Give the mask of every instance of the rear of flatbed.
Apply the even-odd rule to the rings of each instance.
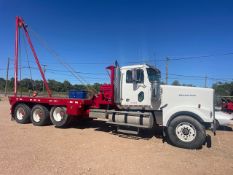
[[[11,112],[12,116],[14,115],[15,107],[19,104],[24,104],[30,107],[31,108],[36,105],[41,105],[47,107],[49,111],[52,107],[54,107],[58,106],[62,107],[66,107],[66,111],[67,115],[80,117],[84,117],[88,116],[88,111],[90,107],[92,104],[92,100],[82,99],[61,98],[51,97],[38,97],[20,96],[22,97],[16,96],[9,96],[9,100],[11,107]]]

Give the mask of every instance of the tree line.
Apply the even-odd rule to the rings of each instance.
[[[96,83],[87,85],[77,84],[72,84],[68,81],[66,80],[62,82],[56,81],[57,80],[48,79],[48,84],[51,90],[55,92],[67,92],[70,90],[88,90],[93,89],[97,92],[98,92],[101,84],[100,83]],[[33,80],[26,78],[22,79],[19,83],[19,91],[26,92],[30,90],[34,90],[40,92],[42,92],[44,88],[42,80]],[[218,96],[233,96],[233,81],[231,82],[218,82],[214,84],[213,84],[212,88],[215,89],[215,94]],[[4,91],[6,85],[6,81],[4,78],[0,78],[0,91]],[[11,78],[8,82],[8,91],[13,91],[14,83],[14,78]],[[178,80],[174,80],[176,81],[173,81],[172,85],[179,86],[195,86],[191,84],[181,84]]]
[[[233,81],[231,82],[217,82],[212,85],[212,87],[215,91],[215,95],[218,96],[233,96]],[[194,85],[190,84],[181,84],[178,80],[174,80],[172,83],[172,85],[177,86],[186,86],[195,87]]]
[[[181,84],[178,80],[174,80],[172,83],[172,85],[177,86],[183,86],[196,87],[194,85],[190,84]]]
[[[48,79],[48,84],[50,89],[55,92],[66,92],[70,90],[88,90],[93,89],[98,92],[101,84],[100,83],[96,83],[87,85],[76,84],[72,84],[68,81],[66,80],[62,82],[51,79]],[[33,80],[26,78],[18,82],[18,90],[23,92],[27,92],[30,91],[28,90],[41,92],[46,89],[45,88],[42,80]],[[8,80],[8,90],[9,92],[13,91],[14,85],[14,78],[10,78],[12,79]],[[0,78],[0,91],[2,91],[4,90],[6,85],[6,81],[4,78]]]

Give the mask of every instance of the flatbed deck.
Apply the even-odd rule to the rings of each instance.
[[[86,99],[80,99],[68,98],[50,97],[40,97],[22,96],[9,96],[9,101],[11,105],[11,114],[13,114],[15,106],[20,103],[24,103],[33,105],[34,103],[38,104],[42,104],[49,107],[56,106],[63,106],[67,108],[67,114],[70,115],[74,116],[84,114],[82,113],[86,113],[85,111],[89,109],[89,108],[92,104],[92,100]]]

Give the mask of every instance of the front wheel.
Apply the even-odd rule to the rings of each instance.
[[[171,121],[167,129],[167,133],[168,139],[171,143],[172,145],[183,148],[190,149],[197,149],[201,147],[205,141],[206,137],[206,134],[204,126],[199,122],[195,119],[190,116],[184,115],[183,115],[175,118]]]
[[[66,107],[52,107],[51,111],[50,112],[50,118],[52,123],[57,127],[63,127],[67,126],[70,122],[71,120],[70,116],[67,115],[66,111]]]

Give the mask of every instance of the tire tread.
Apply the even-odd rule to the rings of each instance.
[[[192,149],[197,149],[201,147],[205,141],[206,137],[206,132],[204,126],[198,121],[191,116],[188,116],[183,115],[175,117],[170,123],[167,129],[167,133],[168,141],[173,145],[181,148]],[[193,141],[189,142],[184,142],[179,139],[176,135],[175,130],[176,126],[182,122],[188,122],[192,124],[195,128],[197,133],[196,137]]]

